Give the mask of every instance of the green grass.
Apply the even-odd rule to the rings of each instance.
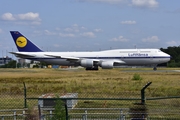
[[[168,70],[174,70],[176,69],[159,68],[162,72],[157,71],[153,71],[152,68],[118,68],[116,69],[105,70],[93,71],[86,71],[82,69],[78,70],[71,70],[49,69],[0,69],[0,109],[5,109],[24,108],[24,98],[23,100],[24,89],[23,82],[25,83],[27,90],[27,97],[35,97],[37,98],[43,94],[50,93],[55,93],[64,94],[69,92],[78,93],[78,98],[140,98],[140,90],[149,82],[153,83],[145,90],[146,97],[159,97],[176,96],[180,96],[180,86],[179,88],[180,80],[180,73],[176,72],[172,72]],[[78,100],[78,105],[75,107],[105,107],[110,108],[114,107],[127,108],[131,106],[134,102],[140,102],[140,100],[129,101],[103,100]],[[179,111],[179,107],[180,99],[169,99],[167,100],[154,100],[146,101],[147,106],[148,104],[148,109],[170,109],[175,111]],[[27,100],[28,106],[33,106],[37,105],[37,100]],[[144,79],[138,80],[132,80],[135,74],[139,75],[139,77]],[[165,111],[160,114],[167,114]]]
[[[108,70],[90,71],[80,70],[68,71],[52,69],[0,69],[1,74],[0,77],[0,93],[7,92],[12,92],[15,94],[23,94],[23,82],[26,84],[27,90],[29,94],[39,95],[39,93],[56,92],[64,93],[68,92],[89,93],[104,93],[103,96],[106,95],[108,96],[117,94],[122,92],[139,92],[146,83],[151,81],[153,83],[148,87],[147,92],[149,96],[170,96],[179,95],[180,93],[179,83],[180,83],[179,79],[180,75],[178,72],[169,72],[166,68],[167,72],[154,72],[156,71],[149,72],[145,72],[151,70],[150,68],[148,69],[139,68],[137,69],[133,68],[129,69],[122,68],[124,69],[114,69]],[[135,70],[131,72],[127,72],[127,70]],[[137,78],[139,80],[133,80]]]

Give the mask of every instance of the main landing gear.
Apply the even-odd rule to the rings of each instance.
[[[86,70],[98,70],[98,66],[93,66],[95,67],[87,67]]]
[[[156,71],[157,69],[157,67],[154,67],[153,70]]]

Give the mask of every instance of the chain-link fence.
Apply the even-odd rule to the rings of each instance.
[[[159,119],[180,119],[180,100],[178,96],[174,97],[170,96],[162,97],[155,97],[150,95],[149,91],[144,91],[144,95],[142,94],[142,90],[138,92],[126,91],[112,92],[111,94],[103,92],[102,93],[92,92],[85,93],[81,92],[76,92],[76,91],[69,93],[63,92],[65,93],[42,92],[40,90],[34,89],[27,87],[24,83],[24,87],[20,88],[13,88],[19,90],[13,90],[7,91],[5,90],[0,92],[0,119],[4,120],[8,119],[19,120],[36,120],[40,119],[45,120],[88,120],[90,119],[97,120],[101,119],[106,120],[117,120],[154,119],[154,120]]]

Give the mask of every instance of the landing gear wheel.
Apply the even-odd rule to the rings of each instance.
[[[86,70],[98,70],[98,67],[94,66],[96,67],[87,67]]]
[[[157,69],[157,67],[154,67],[153,70],[156,71]]]

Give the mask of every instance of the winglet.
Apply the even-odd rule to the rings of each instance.
[[[20,51],[18,52],[42,52],[42,50],[29,40],[19,32],[17,31],[10,31],[10,32],[12,36],[12,38],[13,38],[18,50]]]

